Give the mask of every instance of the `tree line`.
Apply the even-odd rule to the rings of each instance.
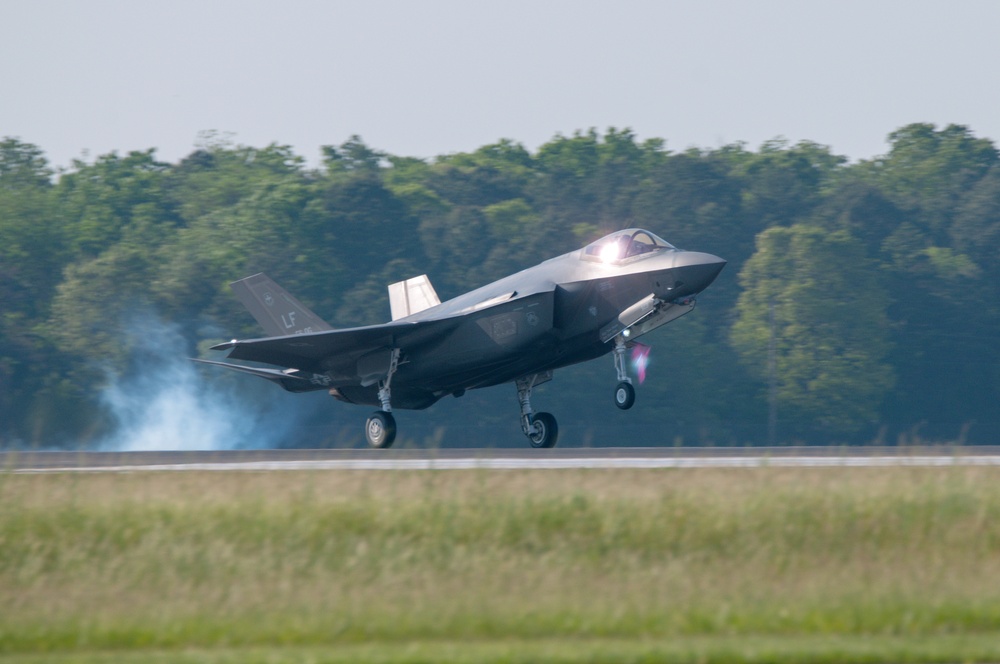
[[[639,390],[638,407],[624,415],[609,407],[614,375],[609,358],[559,372],[537,397],[570,434],[566,444],[762,444],[945,441],[994,442],[1000,429],[1000,154],[992,142],[959,125],[909,124],[889,134],[886,155],[853,163],[818,143],[772,140],[753,150],[742,144],[674,152],[660,139],[640,140],[628,129],[558,135],[534,152],[509,139],[470,152],[420,159],[378,152],[358,137],[322,149],[322,164],[312,168],[288,146],[249,147],[207,134],[187,157],[174,164],[160,162],[154,149],[104,155],[55,173],[40,147],[12,137],[0,141],[0,442],[5,446],[86,446],[114,426],[99,396],[113,377],[144,370],[142,352],[121,333],[130,315],[141,309],[175,325],[193,355],[224,339],[262,334],[227,288],[233,280],[264,270],[338,328],[388,320],[386,284],[427,272],[443,300],[625,227],[646,227],[681,248],[712,252],[730,262],[694,313],[644,338],[653,348],[650,378]],[[405,426],[444,444],[519,440],[513,389],[491,388],[464,406],[434,407]],[[292,444],[347,444],[335,423],[358,429],[365,412],[331,402],[305,419]],[[233,380],[208,373],[205,381]]]

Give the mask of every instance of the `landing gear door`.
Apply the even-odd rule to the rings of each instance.
[[[666,303],[653,314],[645,318],[630,328],[630,338],[635,339],[690,312],[695,308],[696,302],[692,297],[679,303]]]
[[[385,378],[390,368],[392,360],[392,350],[388,348],[383,348],[359,357],[357,363],[357,375],[360,377],[362,386],[366,387],[374,384]]]
[[[695,307],[695,300],[690,298],[680,302],[666,302],[650,295],[625,309],[617,318],[601,329],[599,333],[602,343],[606,343],[622,332],[631,339],[637,338],[690,312]]]

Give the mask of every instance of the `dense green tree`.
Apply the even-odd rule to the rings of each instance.
[[[958,209],[951,233],[955,248],[971,259],[979,269],[996,276],[1000,271],[1000,164],[994,166],[966,195]]]
[[[138,235],[130,234],[126,241],[155,243],[163,239],[177,219],[172,202],[165,192],[170,165],[156,160],[154,148],[144,151],[134,151],[123,157],[113,153],[99,157],[93,164],[75,162],[75,171],[61,175],[56,190],[56,194],[66,222],[70,248],[75,255],[84,259],[93,258],[115,243],[125,239],[126,228],[140,229]]]
[[[261,333],[227,288],[232,280],[264,270],[336,326],[373,323],[389,318],[385,284],[426,272],[443,299],[581,245],[609,231],[629,226],[648,227],[682,248],[707,250],[731,263],[699,303],[698,312],[642,339],[654,347],[650,377],[640,390],[641,408],[596,422],[572,419],[580,404],[604,398],[614,382],[610,360],[566,369],[538,393],[547,410],[563,413],[567,438],[599,443],[613,439],[710,444],[760,442],[767,422],[766,353],[774,320],[782,441],[865,440],[877,422],[887,437],[992,440],[1000,431],[995,405],[1000,398],[1000,168],[996,146],[963,127],[913,124],[890,134],[887,155],[851,165],[822,145],[773,139],[754,151],[741,144],[671,153],[660,139],[639,140],[628,128],[559,135],[532,152],[511,139],[430,160],[394,156],[370,147],[358,136],[324,150],[321,166],[313,170],[287,146],[245,147],[220,134],[205,134],[192,153],[175,164],[160,162],[152,150],[103,155],[56,175],[37,146],[7,137],[0,146],[0,443],[61,444],[67,431],[80,441],[105,426],[96,402],[108,373],[134,365],[134,349],[122,329],[137,311],[151,311],[177,324],[193,353],[225,335],[252,336]],[[496,443],[517,435],[512,391],[500,388],[448,402],[410,423],[415,437],[460,443],[471,436]],[[477,424],[455,414],[478,408]]]
[[[846,161],[844,157],[833,155],[827,147],[805,140],[791,147],[785,139],[774,139],[763,144],[758,153],[740,160],[733,174],[743,179],[743,205],[746,211],[746,220],[760,230],[776,225],[789,225],[809,216],[820,201],[827,186]]]
[[[607,232],[634,224],[634,205],[643,188],[647,173],[656,168],[668,158],[663,142],[655,139],[638,144],[632,130],[609,128],[602,138],[593,128],[585,134],[578,132],[571,137],[558,136],[540,148],[537,156],[539,175],[532,189],[543,219],[550,219],[554,226],[575,231],[574,241],[586,241]]]
[[[902,210],[878,187],[870,182],[858,177],[850,177],[842,180],[826,195],[812,217],[814,223],[830,230],[845,230],[864,244],[869,257],[884,262],[892,258],[882,252],[891,249],[892,243],[886,244],[887,239],[908,222],[908,214]]]
[[[889,135],[890,151],[886,156],[857,166],[858,176],[877,188],[903,213],[896,223],[888,222],[880,250],[892,299],[889,314],[893,322],[894,349],[890,357],[899,377],[899,386],[887,401],[882,415],[887,422],[923,427],[922,435],[935,437],[956,436],[978,422],[980,427],[989,419],[990,404],[997,398],[996,380],[989,377],[997,357],[988,340],[998,320],[990,314],[996,294],[982,268],[975,244],[962,240],[966,232],[979,223],[960,213],[982,190],[979,185],[998,162],[998,151],[991,141],[974,137],[967,127],[951,125],[939,130],[933,124],[919,123],[905,126]]]
[[[901,207],[914,213],[914,220],[933,244],[945,244],[955,210],[964,196],[1000,159],[1000,153],[990,140],[974,137],[966,126],[951,125],[939,130],[932,124],[915,122],[889,134],[890,152],[884,157],[876,159],[871,163],[873,180]]]
[[[3,303],[3,318],[9,320],[13,317],[33,318],[45,308],[59,277],[65,257],[63,236],[58,209],[53,203],[51,178],[52,173],[40,151],[36,146],[8,138],[0,142],[0,299]]]
[[[55,350],[46,342],[42,321],[46,318],[66,260],[65,243],[59,210],[52,195],[52,172],[39,147],[12,138],[5,138],[0,143],[0,422],[10,423],[0,427],[0,444],[11,429],[26,438],[52,433],[34,426],[34,414],[59,381],[51,372],[51,361]]]
[[[338,147],[325,145],[322,149],[323,159],[328,175],[347,175],[366,174],[370,176],[379,176],[383,161],[388,156],[371,148],[357,135],[352,135],[347,141]]]
[[[769,229],[758,236],[757,251],[738,274],[743,289],[737,304],[738,317],[732,328],[732,342],[746,365],[760,378],[762,388],[773,380],[782,423],[800,435],[811,434],[817,429],[847,435],[877,421],[878,406],[893,383],[893,369],[884,361],[889,349],[886,293],[879,285],[874,263],[866,259],[863,246],[844,231],[831,233],[815,227],[797,225]]]
[[[51,185],[52,172],[41,148],[12,137],[5,137],[0,142],[0,184],[4,189],[47,188]]]
[[[729,254],[735,260],[731,250],[739,234],[743,235],[742,241],[748,244],[747,256],[752,252],[753,234],[743,230],[741,191],[740,182],[731,176],[730,165],[713,153],[703,153],[692,150],[666,159],[654,165],[646,174],[632,207],[632,217],[637,225],[655,230],[667,236],[670,241],[682,247],[726,243],[730,248]]]

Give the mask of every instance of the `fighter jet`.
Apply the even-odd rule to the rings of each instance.
[[[198,360],[271,380],[290,392],[326,390],[337,400],[379,408],[366,420],[366,441],[374,448],[390,448],[397,433],[392,409],[425,409],[447,395],[461,396],[468,390],[513,382],[517,390],[521,428],[534,448],[554,447],[558,436],[557,420],[549,413],[532,411],[531,389],[552,379],[554,370],[612,353],[617,380],[613,401],[620,410],[633,407],[636,392],[627,371],[626,353],[639,337],[692,311],[696,296],[713,282],[727,262],[711,254],[680,250],[646,229],[624,229],[604,237],[580,249],[548,260],[442,303],[426,274],[389,285],[392,323],[336,330],[262,273],[232,283],[231,288],[270,337],[221,343],[212,349],[229,351],[227,358],[256,364]]]

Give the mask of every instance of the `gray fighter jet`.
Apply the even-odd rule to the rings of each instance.
[[[554,447],[559,430],[552,414],[531,410],[531,388],[552,379],[553,370],[612,353],[618,382],[613,394],[616,407],[627,410],[634,404],[635,392],[626,367],[626,351],[639,337],[693,310],[696,295],[712,283],[727,262],[715,255],[680,250],[647,230],[627,229],[442,303],[426,275],[389,285],[392,323],[335,330],[262,273],[232,283],[234,292],[271,337],[233,341],[213,346],[214,350],[229,350],[228,358],[256,363],[252,365],[200,360],[271,380],[292,393],[324,389],[341,401],[379,407],[367,420],[366,437],[372,448],[390,448],[397,432],[392,409],[424,409],[447,395],[461,396],[466,390],[513,382],[517,389],[522,429],[533,447]]]

